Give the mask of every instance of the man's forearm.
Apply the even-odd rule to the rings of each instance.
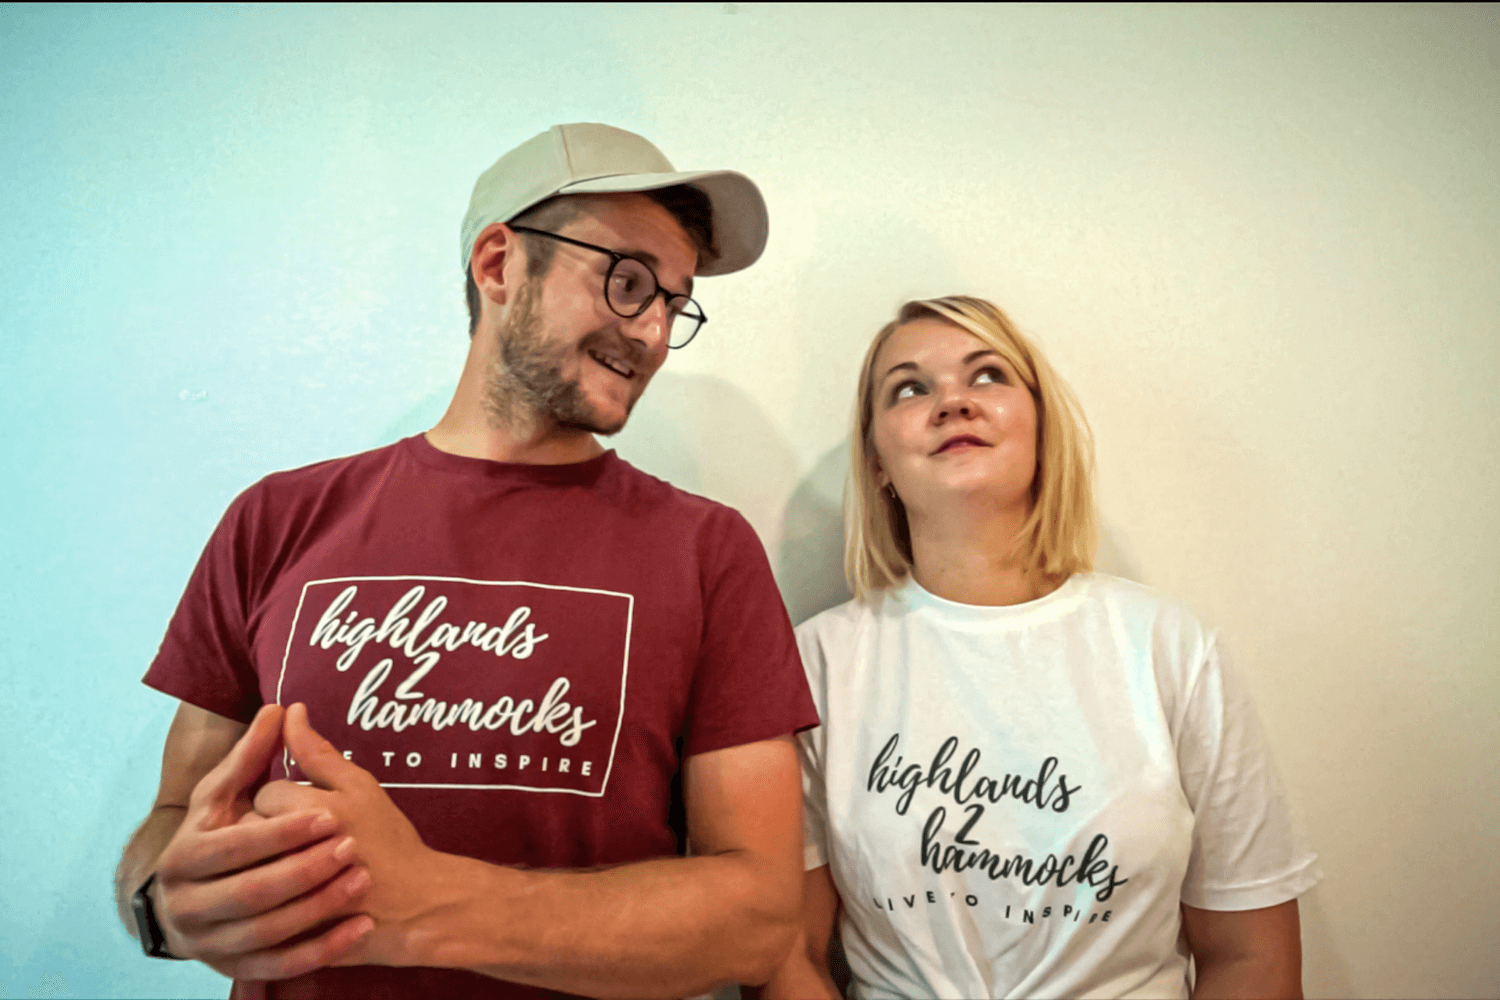
[[[826,959],[810,956],[794,945],[784,961],[764,987],[743,987],[740,995],[747,1000],[839,1000],[842,996],[832,978]]]
[[[723,981],[764,982],[778,966],[795,937],[801,885],[736,851],[714,856],[651,860],[593,872],[531,872],[499,867],[443,854],[433,905],[404,927],[404,949],[412,963],[468,969],[502,979],[594,997],[678,997],[704,992]]]
[[[116,873],[115,890],[118,916],[132,937],[137,936],[137,929],[131,906],[131,897],[154,869],[161,854],[181,825],[186,814],[185,806],[157,806],[133,834],[124,851]]]

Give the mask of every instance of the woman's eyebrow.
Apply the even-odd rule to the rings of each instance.
[[[999,353],[991,348],[982,348],[969,353],[963,358],[962,364],[966,366],[980,358],[989,355],[1000,357]],[[881,376],[879,381],[883,382],[893,373],[900,370],[908,370],[916,372],[922,369],[914,362],[909,361],[895,364]]]
[[[883,374],[880,378],[881,383],[893,373],[899,370],[921,371],[919,367],[915,362],[909,361],[894,365]]]

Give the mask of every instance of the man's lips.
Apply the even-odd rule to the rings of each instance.
[[[940,454],[954,449],[973,446],[982,447],[990,447],[988,443],[973,435],[957,435],[946,440],[933,454]]]
[[[590,357],[602,366],[616,374],[628,380],[633,378],[636,370],[623,361],[611,355],[605,354],[593,349],[589,349],[588,353]]]

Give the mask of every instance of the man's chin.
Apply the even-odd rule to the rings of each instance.
[[[620,432],[626,425],[630,412],[628,407],[624,414],[617,417],[607,418],[596,411],[585,415],[576,415],[572,418],[557,421],[562,426],[583,431],[603,437],[610,437]]]
[[[562,427],[572,430],[585,432],[602,437],[611,437],[623,429],[625,422],[621,421],[615,424],[605,425],[589,421],[574,421],[561,423]]]

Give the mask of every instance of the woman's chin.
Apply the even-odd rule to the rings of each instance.
[[[957,476],[930,484],[906,503],[909,518],[917,511],[929,511],[935,516],[947,516],[963,512],[993,515],[1020,513],[1023,518],[1030,512],[1030,482],[1014,483],[995,482],[994,478]]]

